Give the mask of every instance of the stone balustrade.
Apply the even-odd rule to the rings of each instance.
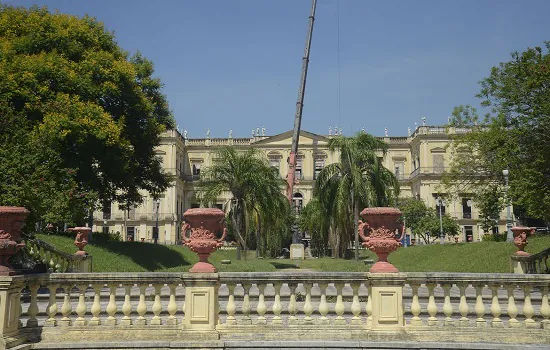
[[[102,341],[147,341],[163,339],[198,342],[216,340],[303,340],[306,335],[309,340],[358,340],[443,342],[469,342],[550,344],[550,306],[548,302],[549,275],[435,273],[394,273],[390,274],[297,272],[279,273],[242,273],[210,274],[190,273],[58,273],[23,276],[0,277],[0,323],[6,347],[33,341],[42,344],[63,344]]]
[[[46,242],[36,238],[25,237],[25,250],[34,262],[45,264],[50,271],[55,272],[91,272],[92,268],[92,255],[79,255],[69,254],[59,250]]]

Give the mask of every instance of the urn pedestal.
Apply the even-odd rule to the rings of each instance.
[[[10,264],[9,259],[25,245],[21,241],[21,230],[29,213],[27,209],[23,207],[16,207],[0,206],[0,276],[7,276],[16,274],[16,272]]]
[[[90,231],[91,233],[91,228],[87,227],[76,227],[72,228],[69,228],[68,231],[77,233],[75,239],[74,244],[79,250],[73,255],[79,255],[84,256],[89,254],[84,250],[84,248],[88,243],[88,238]]]
[[[363,241],[363,245],[376,254],[379,260],[370,268],[369,272],[374,273],[397,273],[398,271],[392,264],[387,261],[388,255],[402,245],[401,241],[405,233],[404,225],[398,221],[402,214],[399,209],[387,207],[375,207],[371,208],[365,208],[361,213],[363,220],[359,220],[359,234]]]
[[[521,226],[517,226],[510,228],[513,233],[513,241],[514,245],[519,249],[514,255],[521,256],[529,256],[530,254],[524,250],[528,243],[527,241],[527,237],[534,232],[533,228]]]
[[[215,208],[193,208],[187,210],[184,214],[184,218],[186,222],[182,225],[183,244],[199,256],[199,262],[194,265],[189,271],[195,273],[214,273],[218,271],[213,265],[208,262],[209,255],[222,246],[227,233],[225,226],[225,215],[222,210]],[[224,232],[219,240],[215,235],[220,232]],[[188,239],[187,234],[188,230],[192,230]]]

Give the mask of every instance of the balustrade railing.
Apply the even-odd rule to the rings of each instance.
[[[476,341],[473,337],[482,337],[482,341],[525,342],[545,342],[550,328],[550,307],[548,300],[550,276],[542,275],[433,273],[403,273],[393,274],[289,272],[285,273],[230,273],[208,274],[174,273],[115,273],[72,274],[62,273],[10,277],[12,292],[22,297],[8,300],[20,300],[16,320],[31,330],[39,326],[43,339],[54,339],[48,334],[55,334],[56,341],[68,340],[71,334],[78,334],[81,340],[97,336],[96,332],[106,332],[110,329],[119,329],[124,332],[131,332],[134,339],[158,336],[158,332],[169,330],[191,332],[195,330],[215,332],[217,338],[237,334],[242,338],[249,332],[247,339],[256,340],[267,334],[284,330],[285,337],[301,339],[304,329],[316,330],[317,337],[335,339],[342,331],[354,332],[355,337],[369,339],[369,332],[402,330],[427,341],[437,341],[446,332],[458,341]],[[97,331],[82,334],[83,328]]]
[[[512,261],[519,262],[523,267],[523,272],[527,274],[549,274],[550,272],[549,260],[550,252],[550,247],[538,253],[527,256],[513,255],[511,257]]]
[[[44,263],[51,272],[92,272],[92,256],[88,255],[76,255],[67,253],[59,250],[55,247],[39,239],[27,236],[24,238],[25,244],[25,251],[35,263]]]

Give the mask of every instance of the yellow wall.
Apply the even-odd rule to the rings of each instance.
[[[180,241],[180,228],[184,212],[193,205],[198,205],[194,192],[193,164],[203,169],[214,163],[216,146],[229,145],[244,149],[253,147],[261,150],[267,158],[279,159],[280,176],[285,179],[288,169],[287,161],[291,146],[292,131],[270,137],[262,136],[249,138],[197,139],[185,139],[181,133],[175,130],[164,132],[161,143],[157,150],[157,155],[162,158],[164,170],[176,176],[174,181],[161,198],[159,210],[159,243],[173,244]],[[410,136],[381,138],[388,144],[389,149],[383,160],[384,166],[394,172],[397,166],[400,180],[402,197],[416,197],[424,200],[429,207],[436,207],[434,195],[440,191],[441,173],[450,163],[450,152],[447,148],[450,141],[449,135],[463,130],[447,129],[442,127],[420,126]],[[152,241],[153,228],[156,224],[157,210],[152,197],[144,192],[144,202],[134,210],[134,215],[119,210],[115,202],[111,205],[111,219],[104,219],[102,212],[95,212],[94,217],[94,230],[101,231],[105,225],[110,232],[126,232],[134,228],[135,240]],[[302,130],[299,145],[299,157],[302,161],[303,178],[295,187],[295,192],[303,194],[303,206],[312,198],[315,158],[323,156],[327,165],[338,161],[338,153],[328,151],[327,144],[331,136],[314,134]],[[457,220],[463,231],[460,240],[465,239],[464,228],[471,226],[474,241],[481,239],[482,232],[477,225],[477,209],[473,206],[471,219],[464,219],[462,213],[462,200],[446,203],[446,212]],[[503,211],[499,223],[499,232],[505,232],[505,215]],[[222,204],[230,197],[228,193],[217,201]]]

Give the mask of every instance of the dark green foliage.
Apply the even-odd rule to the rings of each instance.
[[[550,43],[546,42],[543,48],[529,48],[520,53],[516,52],[512,54],[512,60],[493,67],[489,76],[481,81],[481,90],[477,97],[481,99],[482,106],[490,107],[490,113],[483,118],[479,118],[474,108],[467,106],[460,106],[454,109],[451,126],[468,127],[471,132],[457,135],[453,148],[453,164],[446,183],[469,193],[478,193],[486,191],[488,187],[496,187],[499,193],[504,193],[502,169],[510,169],[510,195],[514,203],[523,207],[529,217],[542,219],[550,223],[550,137],[550,59]],[[493,200],[492,207],[498,202]]]
[[[27,206],[33,215],[29,221],[83,223],[85,209],[104,201],[116,200],[121,203],[135,203],[141,200],[140,189],[155,193],[161,192],[169,185],[169,178],[161,171],[161,164],[153,152],[160,141],[161,132],[173,126],[173,120],[161,89],[160,81],[152,77],[153,71],[152,63],[138,54],[131,57],[118,46],[112,33],[106,31],[101,23],[90,17],[81,18],[59,13],[52,14],[45,8],[34,7],[30,9],[0,5],[0,135],[0,204]]]

